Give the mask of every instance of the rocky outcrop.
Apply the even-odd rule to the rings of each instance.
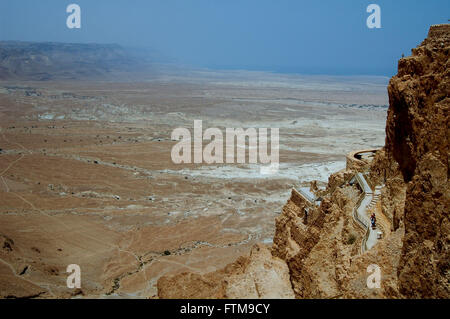
[[[241,257],[235,262],[228,265],[223,269],[210,273],[204,275],[186,272],[173,276],[165,276],[160,278],[158,282],[158,296],[161,298],[186,298],[184,299],[213,298],[253,299],[256,298],[294,298],[294,294],[291,287],[288,268],[282,260],[272,256],[269,250],[264,245],[255,245],[252,249],[249,257]]]
[[[14,241],[10,238],[4,235],[0,234],[0,246],[2,250],[6,252],[10,252],[13,251],[14,243]]]
[[[224,270],[205,275],[185,274],[173,277],[162,277],[158,283],[159,297],[201,297],[202,293],[184,293],[188,291],[210,291],[204,296],[230,297],[261,296],[252,291],[250,282],[262,274],[266,279],[266,286],[274,285],[278,297],[282,296],[281,287],[287,287],[287,294],[291,295],[291,286],[296,298],[450,298],[450,254],[449,250],[450,232],[449,145],[450,67],[449,63],[450,35],[450,25],[431,26],[428,37],[420,46],[412,50],[412,56],[400,59],[398,75],[391,79],[388,89],[390,102],[386,130],[386,144],[371,161],[358,159],[353,152],[349,154],[347,170],[332,174],[325,190],[314,190],[322,199],[320,206],[310,205],[294,190],[276,221],[276,230],[271,253],[255,254],[254,250],[249,257],[242,257]],[[357,171],[368,171],[366,177],[372,188],[381,189],[381,199],[376,207],[383,237],[368,251],[361,253],[361,246],[365,233],[353,218],[353,212],[361,196],[361,191],[350,180]],[[382,278],[380,288],[369,288],[367,284],[368,270],[374,264],[380,268]],[[290,284],[277,284],[278,278],[286,278],[284,269],[288,269]],[[265,275],[269,272],[278,274],[271,277]]]
[[[388,88],[390,103],[386,131],[386,147],[387,157],[398,163],[406,188],[403,218],[405,226],[405,234],[398,276],[400,291],[406,297],[448,298],[450,294],[450,263],[449,238],[450,230],[449,213],[450,209],[449,158],[449,143],[450,129],[449,120],[450,98],[450,61],[449,57],[450,43],[450,25],[431,26],[427,39],[418,47],[412,50],[412,56],[399,60],[398,75],[392,78]]]
[[[372,180],[375,185],[386,185],[382,190],[381,203],[381,209],[383,214],[389,219],[391,226],[391,230],[394,231],[398,229],[402,226],[403,222],[404,209],[406,189],[406,185],[403,179],[398,163],[388,157],[385,149],[378,151],[376,156],[370,167],[370,180]]]

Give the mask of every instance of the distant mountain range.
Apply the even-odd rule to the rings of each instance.
[[[0,80],[17,79],[42,80],[67,79],[100,78],[113,75],[118,72],[127,72],[142,71],[144,66],[149,64],[135,56],[121,46],[114,44],[82,44],[60,43],[48,42],[44,43],[28,42],[0,41]]]

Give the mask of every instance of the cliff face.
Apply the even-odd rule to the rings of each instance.
[[[321,193],[322,199],[321,205],[309,210],[306,224],[304,219],[305,205],[297,201],[293,195],[284,207],[282,214],[276,219],[276,232],[272,249],[272,254],[286,261],[290,271],[291,283],[297,298],[379,298],[400,297],[397,285],[397,274],[400,257],[403,228],[399,228],[395,231],[391,231],[389,219],[379,214],[378,219],[384,234],[384,239],[367,252],[361,254],[361,247],[365,238],[365,233],[355,220],[353,214],[361,195],[360,190],[349,182],[356,172],[351,168],[343,172],[336,173],[330,176],[327,189]],[[380,289],[371,289],[367,287],[367,267],[373,264],[379,265],[382,276],[382,284]],[[369,169],[369,163],[365,167],[360,166],[361,171]]]
[[[417,48],[412,50],[412,56],[399,60],[398,75],[392,78],[388,88],[390,103],[386,131],[386,147],[387,157],[397,162],[406,186],[406,193],[403,217],[405,234],[398,274],[400,292],[407,297],[429,297],[448,298],[450,294],[449,286],[450,274],[450,259],[449,244],[450,226],[449,219],[450,185],[448,181],[449,171],[449,144],[450,128],[449,124],[450,92],[450,61],[449,57],[450,43],[450,25],[431,26],[427,39]]]
[[[288,268],[282,260],[272,256],[267,248],[261,245],[256,245],[252,249],[249,257],[241,257],[233,263],[220,270],[203,275],[185,272],[174,276],[161,277],[157,284],[158,288],[158,296],[165,299],[176,298],[228,298],[232,299],[277,298],[294,298],[294,294],[291,287]]]
[[[342,292],[342,282],[347,275],[346,270],[350,265],[352,257],[358,253],[358,247],[363,237],[356,225],[352,224],[352,208],[357,200],[357,191],[350,187],[337,187],[335,191],[325,196],[321,207],[309,209],[307,219],[304,218],[305,214],[304,205],[300,205],[293,200],[293,195],[284,207],[282,213],[276,220],[276,232],[272,249],[272,253],[286,261],[290,271],[292,286],[297,298],[329,298],[340,296]],[[336,174],[332,180],[343,182],[344,174]]]
[[[247,263],[276,260],[276,263],[265,263],[266,267],[277,265],[278,269],[283,269],[283,261],[287,267],[291,286],[285,291],[293,291],[297,298],[450,298],[450,254],[449,250],[450,232],[449,213],[450,209],[449,160],[449,130],[450,84],[449,73],[450,25],[431,26],[428,37],[420,46],[412,50],[412,57],[400,59],[398,74],[391,79],[388,89],[390,103],[386,128],[386,144],[384,149],[378,151],[371,162],[355,160],[354,152],[348,155],[347,170],[330,175],[327,189],[316,193],[322,200],[320,206],[309,203],[294,191],[276,221],[276,230],[270,255],[262,256],[253,254],[245,259]],[[370,187],[379,191],[379,199],[366,213],[376,212],[378,229],[383,235],[370,250],[361,250],[368,235],[355,218],[355,209],[360,204],[363,195],[352,179],[356,172],[364,172]],[[181,293],[197,283],[187,274],[180,276],[161,278],[158,283],[159,297],[167,297],[167,291],[171,291],[170,297],[188,297]],[[376,264],[381,270],[381,287],[374,289],[367,286],[368,266]],[[255,272],[240,272],[240,280],[251,279],[257,272],[256,268],[252,268]],[[231,275],[225,271],[221,273],[220,282],[230,282]],[[265,285],[278,284],[276,277],[266,277]],[[279,289],[270,296],[283,297]],[[221,293],[220,297],[240,296]]]

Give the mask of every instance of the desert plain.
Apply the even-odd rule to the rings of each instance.
[[[0,298],[157,298],[156,281],[163,275],[186,271],[205,273],[219,269],[248,253],[255,243],[271,245],[276,220],[293,187],[307,186],[314,179],[324,186],[330,174],[345,168],[345,155],[352,150],[381,148],[384,144],[388,100],[386,88],[388,77],[351,77],[305,76],[243,71],[202,71],[161,75],[135,81],[125,78],[106,81],[0,81]],[[262,174],[258,164],[174,164],[171,158],[171,149],[177,142],[170,139],[174,128],[193,129],[194,120],[203,120],[203,128],[280,128],[280,168],[271,175]],[[67,265],[80,265],[82,289],[67,288]]]

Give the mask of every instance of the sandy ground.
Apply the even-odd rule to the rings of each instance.
[[[259,242],[270,244],[274,233],[274,220],[289,196],[291,187],[299,187],[314,179],[326,182],[329,174],[345,167],[345,154],[351,150],[381,147],[384,143],[384,131],[387,106],[386,79],[365,77],[305,77],[249,72],[195,72],[189,74],[164,76],[160,79],[137,83],[87,82],[0,82],[0,297],[151,297],[156,295],[155,283],[161,275],[181,271],[209,272],[222,267],[250,250],[251,246]],[[280,129],[280,170],[272,176],[262,175],[258,164],[173,164],[170,155],[172,146],[171,131],[179,126],[192,130],[194,120],[203,120],[203,127],[234,128],[263,127]],[[82,272],[82,289],[74,291],[66,287],[68,264],[79,264]]]

